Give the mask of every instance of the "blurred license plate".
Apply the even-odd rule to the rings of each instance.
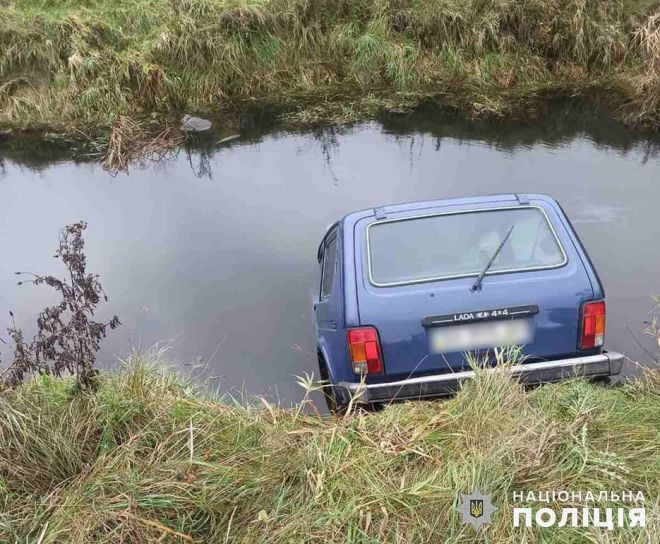
[[[430,353],[443,353],[467,351],[500,347],[530,344],[533,340],[533,327],[531,319],[513,319],[460,325],[429,328]]]

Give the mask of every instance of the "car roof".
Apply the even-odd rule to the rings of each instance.
[[[426,200],[380,206],[375,207],[352,212],[344,216],[340,221],[346,227],[353,224],[362,218],[382,214],[384,218],[388,214],[418,210],[442,206],[457,206],[464,205],[467,207],[471,207],[476,204],[482,204],[502,202],[503,203],[514,203],[527,204],[531,200],[542,201],[552,205],[556,205],[556,201],[550,196],[543,194],[501,193],[503,194],[495,194],[443,199]]]

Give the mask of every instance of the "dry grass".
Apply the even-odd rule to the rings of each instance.
[[[129,166],[138,163],[156,162],[162,159],[175,150],[184,140],[183,135],[171,126],[166,127],[154,135],[141,123],[122,114],[110,128],[106,152],[102,162],[105,169],[113,173],[128,171]]]
[[[41,378],[0,396],[0,538],[7,542],[334,542],[563,542],[651,542],[659,527],[660,451],[660,375],[656,370],[640,381],[613,390],[579,381],[547,386],[529,392],[500,373],[480,374],[456,396],[441,402],[418,402],[393,406],[376,413],[334,419],[272,407],[262,408],[218,402],[196,392],[182,380],[137,358],[126,370],[104,378],[98,392],[72,396],[70,382]],[[556,528],[514,529],[511,520],[513,490],[640,490],[646,495],[647,525],[646,529]],[[477,533],[462,523],[454,508],[460,495],[476,487],[491,494],[498,509],[492,526]]]
[[[2,0],[0,12],[0,126],[87,130],[111,127],[122,115],[140,119],[151,115],[161,121],[181,112],[233,112],[254,104],[279,106],[295,123],[325,120],[353,121],[382,109],[405,109],[431,97],[476,116],[526,115],[541,107],[548,96],[579,95],[604,98],[609,107],[627,121],[657,126],[660,106],[658,75],[658,2],[637,0],[527,0],[523,2],[504,0],[326,0],[322,3],[305,0],[154,0],[90,1]]]

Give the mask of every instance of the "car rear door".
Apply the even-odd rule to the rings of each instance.
[[[360,219],[355,225],[356,264],[361,325],[374,325],[380,333],[386,378],[465,369],[468,365],[464,351],[446,351],[431,345],[439,327],[452,327],[455,338],[466,331],[477,331],[473,326],[493,320],[524,319],[531,329],[531,336],[523,351],[525,356],[536,359],[552,359],[576,353],[579,322],[579,312],[582,301],[593,299],[593,288],[561,211],[549,201],[542,199],[520,203],[516,200],[495,200],[483,202],[439,205],[435,207],[381,213],[379,220],[375,216]],[[374,274],[372,259],[377,260],[370,252],[369,232],[375,225],[437,215],[512,209],[523,210],[540,214],[546,219],[563,255],[561,262],[555,261],[552,267],[533,266],[529,269],[495,273],[484,276],[481,290],[472,291],[476,274],[431,280],[382,283]],[[389,255],[390,269],[405,268],[411,259],[418,259],[419,255]],[[413,244],[390,244],[403,253]],[[487,348],[475,352],[488,353]]]
[[[341,234],[339,226],[333,226],[326,235],[319,249],[319,255],[321,271],[318,300],[314,305],[316,323],[318,347],[327,365],[332,378],[338,378],[333,374],[334,366],[333,356],[346,350],[345,334],[343,330],[341,286],[341,251],[340,240]]]

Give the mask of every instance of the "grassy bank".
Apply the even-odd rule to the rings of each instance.
[[[350,121],[369,116],[381,109],[402,110],[431,99],[476,116],[525,116],[539,109],[548,97],[581,95],[602,104],[628,122],[656,127],[660,124],[660,10],[658,1],[646,0],[414,0],[179,0],[0,0],[0,126],[98,132],[116,122],[122,115],[151,120],[159,126],[185,112],[229,115],[253,106],[274,106],[293,122]]]
[[[540,541],[551,542],[651,542],[659,530],[660,448],[660,374],[656,371],[643,380],[614,389],[577,381],[526,391],[503,375],[480,375],[449,401],[397,405],[377,413],[332,419],[260,405],[260,409],[222,404],[201,396],[175,376],[140,364],[111,377],[105,376],[97,393],[73,396],[70,382],[41,378],[0,396],[0,541],[7,542],[329,542],[502,542]],[[612,532],[599,528],[512,528],[513,490],[563,490],[640,490],[646,495],[647,527],[619,529]],[[490,494],[497,509],[491,526],[477,532],[461,523],[455,509],[460,493],[469,493],[475,486]]]

